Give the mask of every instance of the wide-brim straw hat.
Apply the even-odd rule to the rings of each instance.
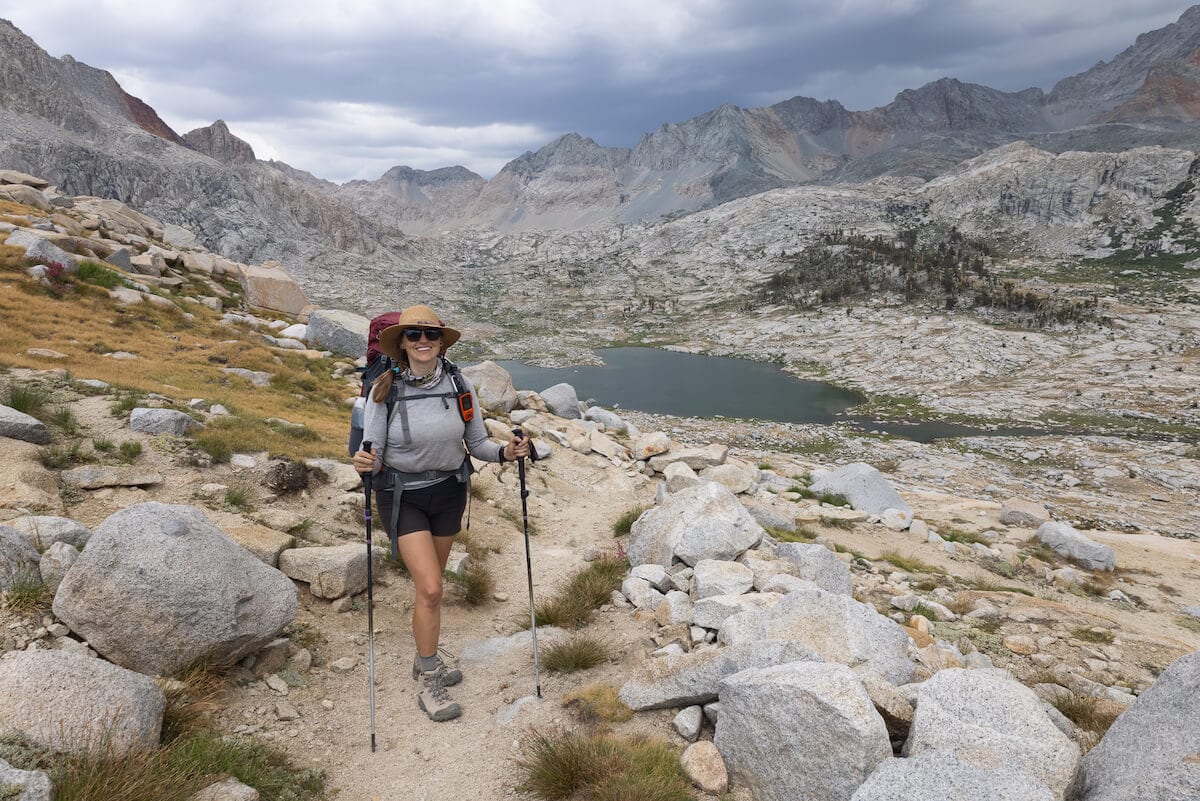
[[[435,328],[442,331],[442,338],[440,344],[440,353],[443,353],[460,339],[461,335],[459,331],[444,324],[430,307],[422,305],[415,305],[402,310],[396,324],[385,329],[379,334],[378,346],[381,351],[397,362],[405,362],[404,354],[400,341],[405,328]]]

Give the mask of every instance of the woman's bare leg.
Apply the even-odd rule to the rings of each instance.
[[[450,543],[445,546],[445,556],[439,540],[450,540],[454,538],[434,538],[430,531],[415,531],[399,537],[400,554],[413,580],[416,596],[412,618],[413,633],[418,655],[431,656],[436,653],[440,632],[441,602],[443,594],[442,572],[448,556]]]

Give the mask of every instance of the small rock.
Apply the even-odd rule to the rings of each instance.
[[[330,668],[336,673],[347,673],[353,670],[358,666],[359,662],[358,657],[344,657],[330,663]]]
[[[280,702],[275,705],[275,713],[278,720],[283,721],[291,721],[299,719],[301,715],[292,705],[285,702]]]
[[[1021,655],[1029,655],[1036,654],[1039,650],[1037,645],[1032,638],[1021,635],[1013,635],[1004,638],[1002,641],[1003,646],[1014,653]]]
[[[681,765],[688,776],[696,786],[706,793],[713,795],[722,795],[728,788],[728,773],[720,753],[712,742],[706,740],[694,743],[687,748],[681,758]]]
[[[264,682],[270,689],[279,694],[285,696],[289,693],[289,688],[286,682],[276,674],[269,674],[264,678]]]

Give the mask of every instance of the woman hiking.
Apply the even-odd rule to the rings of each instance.
[[[458,717],[462,710],[445,689],[461,681],[461,671],[444,661],[439,652],[443,573],[466,506],[471,455],[482,461],[505,462],[529,456],[529,439],[513,437],[501,447],[489,440],[472,386],[443,354],[460,338],[460,332],[445,325],[429,306],[418,305],[402,310],[395,324],[381,331],[377,346],[398,365],[376,378],[363,414],[364,441],[373,444],[369,453],[360,449],[354,454],[354,467],[361,473],[385,473],[385,481],[376,483],[378,516],[408,569],[417,594],[411,621],[416,648],[412,675],[421,685],[417,703],[433,721],[444,721]]]

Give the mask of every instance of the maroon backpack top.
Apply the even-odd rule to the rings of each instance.
[[[397,324],[402,312],[392,311],[377,316],[370,321],[367,343],[367,366],[373,364],[383,353],[378,347],[379,336],[383,330]]]

